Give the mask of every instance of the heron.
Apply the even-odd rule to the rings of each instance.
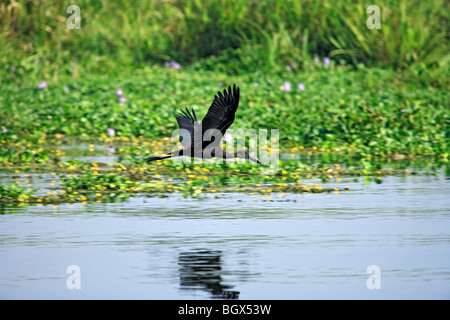
[[[224,89],[223,93],[219,91],[215,97],[207,113],[200,124],[194,110],[186,108],[175,115],[179,128],[179,138],[183,148],[179,150],[170,152],[164,155],[159,155],[153,156],[147,159],[147,163],[153,161],[176,157],[185,156],[207,159],[216,158],[222,158],[226,159],[239,158],[248,159],[259,164],[262,164],[255,156],[250,154],[244,150],[240,150],[235,153],[228,153],[221,148],[220,142],[226,131],[233,123],[239,102],[240,92],[239,88],[234,83],[233,88]]]

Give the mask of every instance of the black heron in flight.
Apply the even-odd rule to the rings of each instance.
[[[153,156],[146,160],[149,162],[173,157],[186,156],[208,159],[213,158],[222,158],[226,159],[237,158],[241,158],[248,159],[257,163],[261,163],[255,156],[251,155],[245,150],[238,151],[235,153],[226,153],[220,146],[220,141],[228,128],[229,128],[235,119],[235,115],[239,102],[239,88],[234,85],[233,88],[229,87],[223,91],[223,94],[219,91],[215,97],[206,115],[200,124],[194,111],[190,112],[187,108],[180,113],[175,115],[177,121],[180,129],[180,141],[183,145],[183,149],[170,152],[165,155]]]

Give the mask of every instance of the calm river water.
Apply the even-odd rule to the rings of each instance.
[[[121,203],[100,203],[36,207],[6,208],[0,218],[0,298],[63,299],[200,299],[223,298],[246,299],[312,299],[319,298],[342,299],[352,298],[361,299],[450,299],[450,187],[448,176],[434,176],[386,177],[382,184],[344,183],[350,185],[350,191],[331,194],[273,196],[274,202],[263,201],[261,196],[229,194],[220,199],[184,199],[178,195],[162,198],[133,198]]]

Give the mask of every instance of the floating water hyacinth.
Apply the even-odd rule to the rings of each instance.
[[[43,82],[38,83],[37,88],[39,89],[43,89],[47,87],[47,85],[46,81],[41,81]]]
[[[125,103],[127,100],[125,97],[121,96],[120,95],[119,102],[120,103]]]
[[[107,131],[107,136],[115,136],[115,129],[111,128],[108,128]]]
[[[302,83],[298,83],[297,88],[299,89],[297,90],[304,91],[305,89],[305,85]]]
[[[121,96],[123,95],[123,90],[120,88],[119,87],[116,91],[116,95]]]
[[[291,84],[288,82],[284,82],[283,85],[283,90],[286,92],[290,92],[292,88],[291,89]]]
[[[325,57],[323,61],[324,62],[324,66],[327,67],[329,66],[331,61],[329,57]]]

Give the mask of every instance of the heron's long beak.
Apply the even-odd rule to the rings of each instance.
[[[250,155],[249,158],[249,159],[259,164],[261,164],[261,162],[254,156]]]

